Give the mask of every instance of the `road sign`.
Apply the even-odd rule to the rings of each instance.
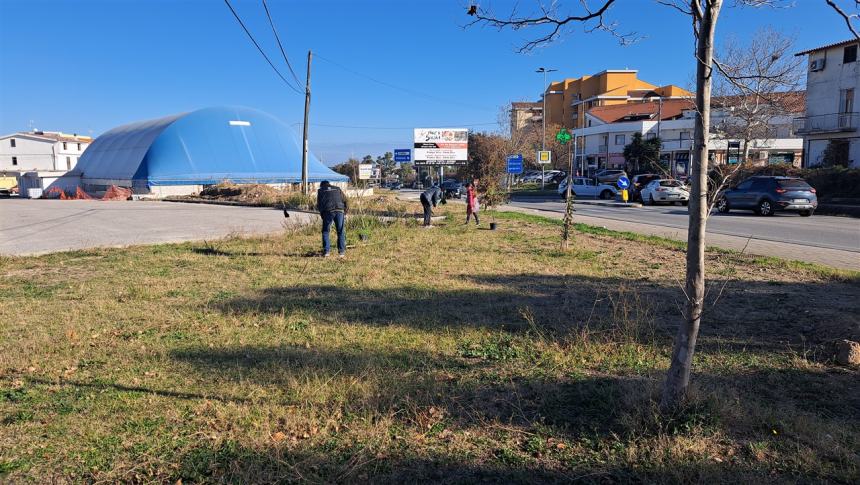
[[[523,172],[523,158],[521,154],[511,155],[507,157],[507,173],[512,174],[519,174]]]
[[[411,149],[394,149],[394,158],[395,162],[411,162]]]
[[[373,164],[365,163],[359,165],[359,180],[367,180],[372,178],[373,172]]]
[[[572,137],[569,132],[565,128],[561,128],[556,135],[556,139],[560,144],[564,145],[569,142],[572,138]]]
[[[621,176],[617,181],[617,186],[621,189],[626,189],[630,187],[630,180],[625,176]]]
[[[538,151],[537,161],[541,164],[546,164],[551,163],[551,151]]]

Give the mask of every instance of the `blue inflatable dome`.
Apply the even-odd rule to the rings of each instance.
[[[255,183],[268,184],[293,183],[301,182],[302,151],[286,125],[272,116],[258,110],[240,107],[213,107],[163,118],[124,125],[110,130],[97,138],[83,153],[74,171],[85,187],[97,188],[112,185],[131,187],[136,191],[148,191],[155,186],[195,186],[216,184],[225,180],[243,184]],[[345,182],[348,178],[333,171],[309,153],[308,162],[308,182],[330,181]]]

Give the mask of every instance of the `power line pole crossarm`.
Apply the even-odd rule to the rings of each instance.
[[[312,51],[309,50],[307,62],[307,72],[305,92],[304,124],[303,129],[303,142],[302,165],[302,191],[304,195],[308,195],[309,191],[308,182],[308,134],[309,112],[311,97],[311,90],[310,86],[311,76]]]

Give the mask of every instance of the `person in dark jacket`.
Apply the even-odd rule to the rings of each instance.
[[[345,221],[345,216],[348,209],[347,199],[340,188],[331,185],[329,181],[322,181],[317,194],[317,207],[320,213],[322,220],[322,230],[323,256],[326,257],[330,255],[330,229],[333,221],[337,232],[337,240],[339,256],[341,257],[345,256],[346,248]]]
[[[423,207],[424,221],[424,227],[430,227],[431,225],[432,207],[436,207],[439,202],[443,200],[443,192],[440,187],[434,186],[421,193],[420,200]]]

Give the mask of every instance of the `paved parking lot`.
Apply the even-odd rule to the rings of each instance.
[[[150,201],[87,201],[35,200],[10,198],[0,200],[0,255],[25,255],[97,247],[117,247],[144,244],[191,241],[220,238],[235,234],[267,234],[281,232],[287,224],[297,224],[310,221],[313,215],[304,213],[292,213],[290,219],[285,219],[281,210],[260,208]]]

